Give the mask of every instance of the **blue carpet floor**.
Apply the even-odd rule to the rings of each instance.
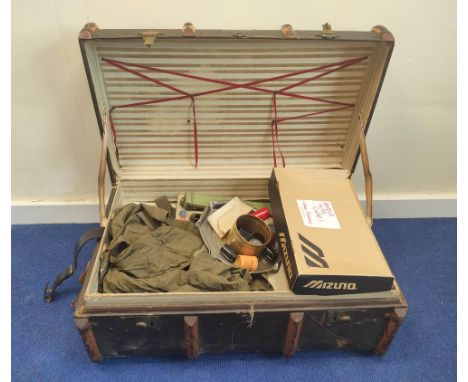
[[[286,381],[454,381],[456,377],[456,219],[390,219],[375,221],[374,231],[410,305],[409,313],[386,356],[382,357],[341,351],[320,351],[297,353],[291,360],[262,354],[203,355],[194,361],[167,358],[115,359],[96,364],[90,362],[72,319],[71,302],[80,289],[76,275],[61,286],[54,303],[46,304],[41,300],[45,281],[50,281],[69,264],[75,241],[89,225],[46,225],[12,226],[12,381],[167,381]],[[82,260],[90,256],[92,244],[88,244],[82,254]]]

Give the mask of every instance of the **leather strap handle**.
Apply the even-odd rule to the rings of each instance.
[[[366,220],[371,228],[373,221],[373,188],[372,175],[370,169],[368,153],[366,143],[365,129],[361,111],[359,115],[359,127],[360,149],[362,163],[365,180],[366,206]]]
[[[104,228],[102,227],[95,227],[84,232],[80,237],[75,246],[73,254],[73,260],[71,264],[61,273],[57,276],[54,282],[50,288],[47,282],[44,289],[44,302],[52,302],[56,288],[61,285],[64,281],[72,276],[76,270],[78,261],[78,256],[82,248],[85,244],[91,240],[95,239],[99,239],[103,236]]]

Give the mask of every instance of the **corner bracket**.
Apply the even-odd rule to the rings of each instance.
[[[86,24],[85,25],[82,29],[79,34],[79,39],[82,40],[92,39],[93,34],[99,29],[96,23],[92,22],[90,22]]]

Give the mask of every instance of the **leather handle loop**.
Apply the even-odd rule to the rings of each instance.
[[[362,111],[359,116],[359,122],[360,126],[359,130],[360,144],[360,150],[363,169],[365,180],[366,206],[366,219],[370,227],[372,226],[373,222],[373,188],[372,175],[370,169],[368,153],[366,144],[366,140],[364,123],[362,117]]]
[[[101,227],[105,227],[107,225],[108,219],[106,215],[105,200],[105,178],[106,170],[107,148],[107,138],[106,119],[104,119],[104,123],[103,130],[101,146],[101,152],[99,169],[98,178],[98,187],[99,209],[100,223]]]
[[[97,227],[88,230],[83,233],[76,244],[73,255],[72,263],[62,272],[57,276],[51,287],[49,287],[49,283],[46,283],[44,290],[44,302],[52,302],[56,288],[61,285],[64,281],[72,276],[76,270],[78,265],[78,257],[81,250],[84,245],[91,240],[95,239],[99,239],[102,237],[104,229],[101,227]]]

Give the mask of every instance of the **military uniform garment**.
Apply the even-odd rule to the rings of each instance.
[[[166,198],[160,198],[153,204],[128,204],[117,213],[110,223],[111,242],[103,257],[109,264],[106,272],[101,281],[101,290],[105,293],[120,293],[200,291],[242,291],[271,289],[263,279],[253,281],[249,271],[222,263],[209,255],[196,226],[192,222],[174,220],[174,211]]]

